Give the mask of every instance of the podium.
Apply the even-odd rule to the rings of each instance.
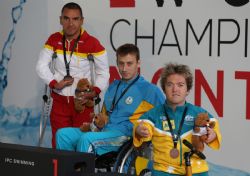
[[[0,172],[1,176],[18,176],[22,175],[29,176],[75,176],[82,175],[83,173],[92,175],[95,170],[95,158],[94,154],[88,153],[75,152],[58,150],[47,148],[35,147],[31,146],[27,146],[12,144],[0,143]]]

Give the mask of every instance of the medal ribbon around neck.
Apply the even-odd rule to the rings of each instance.
[[[110,110],[109,109],[108,113],[112,113],[115,107],[121,99],[132,85],[136,83],[135,82],[139,79],[140,76],[138,74],[137,76],[126,88],[121,94],[118,98],[116,102],[116,98],[118,90],[118,89],[121,83],[121,81],[118,83],[115,93],[114,97],[112,101],[112,104]]]
[[[172,138],[174,144],[174,148],[170,151],[170,154],[172,158],[177,158],[179,154],[178,150],[177,149],[177,144],[180,136],[184,121],[187,111],[187,106],[186,106],[182,115],[182,117],[179,128],[177,134],[178,135],[175,135],[173,130],[172,125],[170,121],[170,119],[167,113],[166,106],[165,108],[166,104],[165,102],[164,109],[165,113],[168,124]]]
[[[65,43],[66,39],[65,35],[64,34],[62,40],[63,46],[64,62],[65,64],[67,76],[70,76],[70,71],[69,67],[71,60],[71,58],[75,49],[76,49],[79,39],[80,41],[81,33],[81,29],[80,32],[77,38],[74,43],[73,47],[70,54],[70,58],[69,62],[67,62],[66,51]]]

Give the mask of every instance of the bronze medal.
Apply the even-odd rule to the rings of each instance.
[[[174,148],[170,150],[170,157],[175,159],[176,158],[179,156],[179,152],[178,149]]]
[[[72,76],[68,75],[67,74],[64,78],[65,81],[70,80],[74,79],[73,78]]]
[[[181,135],[181,131],[185,118],[187,111],[187,106],[185,106],[185,108],[183,112],[181,120],[178,131],[177,130],[177,134],[174,133],[174,129],[173,128],[169,117],[167,113],[165,105],[164,104],[164,108],[166,117],[170,131],[174,145],[174,147],[170,150],[169,155],[170,153],[170,157],[174,159],[179,157],[179,150],[177,149],[177,145],[180,137]]]

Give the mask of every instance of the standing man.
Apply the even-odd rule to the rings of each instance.
[[[165,103],[152,109],[140,117],[140,118],[136,123],[134,127],[134,136],[133,140],[136,147],[139,147],[144,141],[152,141],[153,147],[153,176],[182,176],[186,175],[184,157],[184,153],[191,150],[182,143],[184,139],[191,142],[195,120],[198,114],[203,113],[208,113],[210,121],[214,121],[215,125],[214,129],[205,126],[207,138],[205,144],[214,149],[219,149],[221,144],[221,133],[220,133],[218,120],[215,118],[204,109],[187,102],[186,99],[193,85],[193,77],[191,71],[187,65],[169,63],[163,69],[161,77],[161,87],[167,98]],[[208,163],[194,154],[191,158],[193,176],[208,176]]]
[[[84,28],[82,27],[84,19],[81,7],[75,3],[71,2],[64,5],[61,11],[60,22],[63,31],[54,33],[50,36],[41,52],[36,66],[36,70],[39,76],[52,90],[51,95],[53,99],[53,103],[50,118],[52,130],[52,147],[55,148],[55,134],[58,129],[65,127],[79,127],[84,122],[90,122],[89,114],[93,112],[93,108],[87,108],[81,113],[77,113],[74,108],[74,97],[77,84],[81,78],[87,78],[90,82],[91,78],[90,62],[87,57],[91,56],[94,60],[95,72],[96,77],[93,90],[92,92],[82,96],[82,103],[86,103],[86,99],[92,99],[99,95],[101,91],[102,91],[107,87],[109,79],[109,68],[106,50],[105,49],[96,38],[88,34]],[[52,73],[49,67],[52,62],[54,59],[54,68]]]
[[[92,152],[99,155],[112,151],[117,151],[120,146],[132,136],[133,124],[140,116],[155,106],[164,103],[164,95],[158,87],[146,81],[143,77],[139,75],[138,70],[140,66],[140,57],[139,50],[134,44],[124,44],[117,49],[116,55],[118,68],[122,78],[121,80],[115,80],[109,87],[105,95],[103,109],[102,113],[105,113],[109,118],[107,125],[99,132],[83,132],[78,128],[65,128],[61,129],[57,132],[56,139],[57,149],[85,152]]]

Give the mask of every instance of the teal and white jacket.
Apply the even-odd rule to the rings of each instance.
[[[152,108],[165,102],[165,98],[161,90],[157,86],[152,84],[147,81],[140,75],[139,78],[128,90],[120,100],[116,103],[119,98],[124,90],[133,82],[135,78],[129,81],[120,80],[116,80],[111,84],[106,92],[104,99],[104,104],[102,112],[109,112],[111,109],[113,100],[115,97],[115,106],[112,113],[108,113],[109,121],[104,130],[119,130],[127,136],[132,136],[133,127],[133,123],[143,114]]]
[[[185,175],[185,168],[184,153],[190,151],[190,149],[184,145],[182,141],[185,139],[191,143],[191,139],[194,125],[194,121],[198,114],[207,111],[200,107],[187,103],[183,106],[178,106],[174,112],[170,107],[165,104],[160,105],[152,109],[143,115],[135,124],[134,129],[135,129],[143,119],[144,124],[148,129],[150,133],[150,137],[146,138],[139,138],[135,135],[135,131],[133,132],[135,137],[134,137],[133,141],[135,146],[138,147],[145,141],[152,141],[153,147],[153,158],[154,162],[153,166],[155,170],[161,171],[173,174]],[[176,135],[184,112],[185,107],[187,107],[187,111],[185,116],[183,125],[177,147],[179,151],[179,157],[175,158],[170,158],[170,150],[174,148],[172,137],[166,117],[165,110],[166,110],[172,126],[173,130]],[[201,159],[194,154],[191,158],[192,172],[195,173],[199,173],[208,171],[208,166],[206,161]],[[221,144],[221,133],[220,133],[218,120],[214,118],[209,114],[210,121],[216,121],[214,129],[218,137],[207,145],[213,149],[219,149]]]

